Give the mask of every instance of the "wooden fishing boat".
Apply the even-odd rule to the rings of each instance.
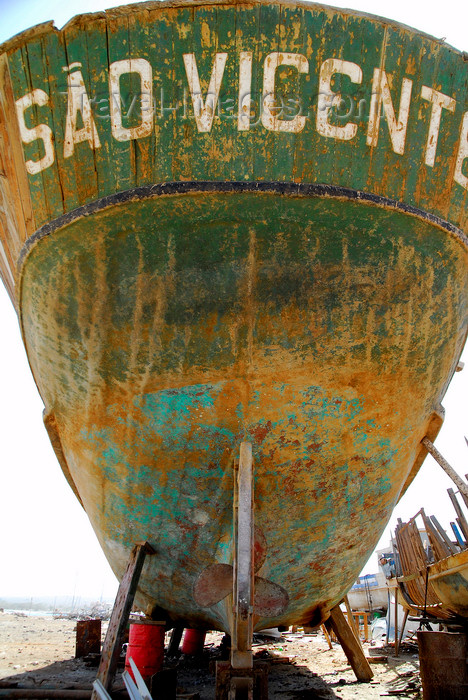
[[[456,511],[458,525],[451,523],[457,541],[452,541],[435,516],[428,517],[423,508],[406,523],[399,522],[395,531],[396,576],[393,580],[402,597],[402,603],[407,612],[450,621],[456,616],[456,623],[460,623],[460,618],[468,618],[468,538],[468,523],[453,488],[447,490]],[[423,528],[417,528],[417,518],[422,520]],[[463,502],[468,506],[468,500],[462,492]]]
[[[452,613],[464,618],[468,618],[468,550],[466,549],[458,553],[436,562],[429,567],[429,580],[445,608],[451,611]]]
[[[233,500],[240,443],[252,445],[257,596],[253,623],[259,628],[295,623],[320,624],[342,599],[375,546],[394,506],[427,455],[420,439],[434,439],[443,419],[440,403],[456,367],[466,337],[468,317],[467,247],[468,67],[463,55],[442,42],[387,20],[313,4],[254,0],[175,1],[134,5],[76,18],[59,31],[48,22],[16,36],[0,49],[0,109],[1,275],[17,310],[32,371],[45,406],[44,421],[65,476],[86,511],[113,570],[121,578],[133,543],[147,539],[157,553],[145,563],[136,600],[170,623],[232,630]]]
[[[389,603],[389,589],[386,583],[385,575],[380,571],[374,574],[369,574],[359,577],[347,594],[349,603],[352,610],[359,611],[367,611],[372,612],[376,610],[387,610]]]
[[[449,620],[452,616],[451,611],[445,608],[437,592],[428,577],[429,564],[434,561],[434,555],[431,546],[433,541],[428,519],[422,509],[406,523],[399,522],[395,531],[396,561],[397,575],[394,580],[394,593],[396,600],[399,600],[405,611],[405,617],[402,630],[409,614],[437,620]],[[418,528],[416,520],[422,514],[425,529]]]

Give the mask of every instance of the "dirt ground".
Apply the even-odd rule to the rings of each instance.
[[[300,631],[295,634],[284,633],[280,640],[258,639],[255,644],[255,656],[269,663],[269,698],[280,700],[311,700],[316,699],[371,700],[387,696],[414,698],[420,698],[417,649],[414,645],[404,648],[396,659],[393,648],[364,643],[364,651],[371,661],[374,678],[370,683],[358,683],[339,645],[334,643],[331,651],[322,634],[306,635]],[[43,617],[27,617],[3,613],[0,617],[0,698],[6,688],[61,688],[90,689],[98,669],[74,658],[76,621]],[[168,665],[177,668],[178,694],[198,693],[200,700],[214,700],[214,660],[221,658],[221,633],[214,632],[207,635],[205,649],[201,657],[195,658],[182,655],[178,659],[166,661]],[[122,684],[117,676],[116,685]],[[107,628],[103,623],[103,636]]]

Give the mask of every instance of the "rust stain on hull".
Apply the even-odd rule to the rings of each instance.
[[[147,538],[158,552],[145,567],[139,601],[165,609],[170,618],[229,630],[229,604],[225,599],[208,606],[197,604],[192,592],[204,570],[232,564],[232,462],[242,439],[254,443],[256,521],[265,536],[267,555],[258,575],[287,591],[288,607],[279,614],[258,617],[257,626],[321,618],[342,597],[373,548],[408,477],[463,342],[466,326],[466,251],[460,239],[422,219],[336,198],[214,192],[206,194],[155,196],[93,214],[99,237],[90,234],[86,216],[40,237],[25,259],[21,281],[21,310],[26,343],[41,392],[54,415],[71,475],[108,558],[119,576],[123,570],[131,542]],[[361,247],[361,229],[351,223],[367,219],[374,224],[373,247]],[[431,249],[444,250],[444,263],[435,272]],[[316,220],[333,222],[326,230],[316,231]],[[339,212],[342,227],[334,227]]]
[[[229,597],[220,597],[232,559],[232,461],[242,440],[253,443],[256,521],[264,536],[257,574],[261,591],[257,627],[322,620],[348,590],[377,541],[395,503],[422,463],[421,438],[435,435],[442,419],[441,401],[461,353],[468,326],[466,224],[468,137],[467,65],[461,54],[441,42],[380,18],[303,3],[215,1],[147,3],[76,18],[60,31],[44,24],[0,46],[0,273],[19,312],[26,349],[45,408],[46,428],[68,481],[84,506],[114,571],[121,577],[133,542],[149,540],[157,553],[144,567],[139,601],[191,626],[229,629]]]

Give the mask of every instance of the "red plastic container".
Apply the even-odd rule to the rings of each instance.
[[[162,668],[164,655],[165,624],[160,622],[143,621],[130,624],[129,639],[126,655],[125,668],[133,678],[133,674],[130,666],[129,659],[131,657],[135,663],[144,680],[148,680],[150,678]]]
[[[189,655],[193,655],[202,654],[204,645],[206,635],[206,631],[195,629],[186,628],[185,632],[182,647],[182,653]]]

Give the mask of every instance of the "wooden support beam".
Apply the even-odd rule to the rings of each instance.
[[[453,544],[440,524],[436,517],[433,514],[430,518],[435,526],[440,535],[444,541],[451,554],[455,554],[458,551]]]
[[[395,657],[398,657],[400,644],[403,640],[404,632],[407,620],[409,613],[409,608],[405,608],[404,616],[401,630],[399,634],[398,633],[397,627],[395,633]]]
[[[97,678],[102,683],[106,690],[110,690],[114,679],[120,654],[122,637],[129,618],[143,565],[147,554],[152,555],[155,551],[148,542],[137,544],[133,547],[125,573],[120,583],[110,620],[108,629],[104,643]],[[90,700],[98,700],[98,695],[94,689]]]
[[[356,676],[359,681],[368,682],[373,678],[373,672],[364,654],[362,647],[349,626],[343,613],[338,605],[333,608],[330,612],[330,618],[324,623],[328,630],[333,630],[340,643],[347,658]]]
[[[461,549],[464,549],[466,546],[466,544],[462,538],[458,527],[455,522],[450,522],[450,524],[456,540]]]
[[[253,668],[234,669],[229,661],[216,661],[216,675],[215,696],[216,700],[229,700],[242,698],[246,700],[253,697],[257,700],[268,700],[268,663],[265,662],[255,661]]]
[[[456,518],[455,520],[459,530],[459,532],[463,532],[463,529],[461,523],[460,518]],[[464,547],[466,548],[468,545],[468,538],[465,538],[465,542]]]
[[[358,641],[360,641],[359,627],[359,623],[356,624],[356,621],[351,609],[349,601],[347,594],[343,600],[346,608],[348,623],[350,626]]]
[[[332,650],[333,648],[330,636],[327,629],[325,625],[323,624],[321,627],[323,633],[328,644],[329,649]]]
[[[394,593],[395,599],[394,622],[394,626],[395,630],[394,633],[395,655],[397,658],[399,649],[398,640],[398,605],[399,589],[397,586]]]
[[[369,636],[369,614],[365,611],[364,610],[363,617],[364,637],[364,641],[369,641],[370,637]]]
[[[452,488],[447,490],[447,491],[457,514],[457,521],[459,525],[465,540],[468,542],[468,524],[461,509],[460,505]]]
[[[446,544],[429,518],[428,518],[423,509],[421,509],[421,513],[425,529],[431,545],[435,560],[437,561],[446,557],[453,553],[450,547]]]
[[[462,495],[466,506],[468,507],[468,486],[458,474],[444,458],[441,454],[435,447],[428,437],[423,437],[422,443],[425,447],[456,485]]]
[[[253,669],[252,639],[253,631],[254,582],[254,523],[253,500],[253,466],[252,445],[248,442],[242,442],[240,446],[240,453],[237,474],[235,479],[234,510],[234,522],[235,554],[233,572],[233,619],[231,635],[231,664],[234,669]]]
[[[174,656],[178,653],[182,636],[184,629],[184,627],[180,625],[176,625],[171,632],[167,655],[169,656]]]

